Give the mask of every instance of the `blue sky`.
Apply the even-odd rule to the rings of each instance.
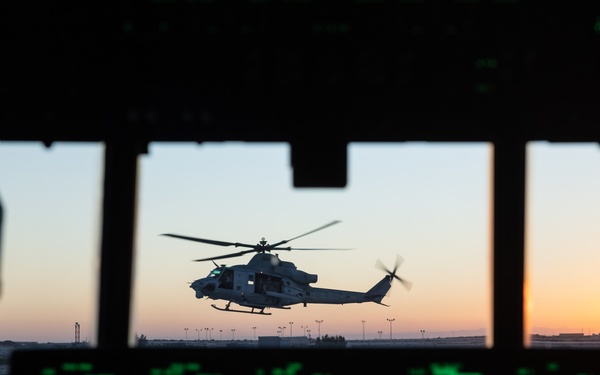
[[[317,320],[321,320],[321,334],[341,334],[348,338],[362,338],[363,319],[367,339],[389,334],[392,317],[394,337],[420,337],[423,328],[428,336],[467,331],[485,332],[490,323],[489,253],[490,147],[485,143],[437,143],[350,144],[348,155],[348,186],[344,189],[293,189],[288,144],[226,143],[150,144],[149,153],[140,157],[139,188],[132,331],[153,338],[183,339],[187,330],[190,339],[201,333],[229,337],[235,328],[235,338],[252,338],[254,326],[258,335],[275,335],[282,325],[298,334],[309,329],[316,336]],[[95,322],[103,148],[101,144],[58,143],[47,149],[38,143],[0,143],[0,197],[5,209],[0,307],[0,340],[73,341],[75,321],[80,323],[82,339],[95,341]],[[530,321],[532,333],[574,330],[600,331],[595,322],[598,290],[597,261],[600,172],[599,147],[594,144],[550,144],[540,141],[528,147],[528,273],[533,300]],[[226,241],[252,243],[264,236],[270,242],[291,238],[334,220],[342,220],[339,224],[289,243],[297,247],[353,248],[349,251],[287,252],[279,255],[306,272],[318,274],[317,286],[365,292],[385,275],[374,266],[378,258],[391,269],[398,254],[405,259],[398,273],[414,283],[411,292],[396,283],[384,301],[390,308],[374,304],[295,307],[290,310],[272,310],[273,316],[222,313],[209,307],[211,303],[225,305],[223,301],[197,300],[188,283],[209,273],[213,263],[191,260],[225,253],[229,249],[164,237],[161,233],[172,233]],[[225,260],[228,265],[248,262],[249,255]]]

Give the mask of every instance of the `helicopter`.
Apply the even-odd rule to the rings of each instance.
[[[317,282],[318,276],[300,270],[291,262],[281,260],[278,254],[274,255],[270,251],[313,250],[350,250],[342,249],[295,248],[281,246],[291,241],[331,226],[340,222],[336,220],[327,224],[295,237],[272,244],[268,243],[264,237],[256,245],[199,238],[167,233],[161,235],[186,240],[221,246],[230,246],[248,248],[239,252],[193,260],[198,262],[212,261],[215,267],[206,277],[193,281],[190,286],[195,292],[196,299],[203,298],[228,301],[224,308],[211,303],[212,308],[222,311],[268,315],[272,313],[265,312],[265,308],[291,309],[290,305],[301,304],[305,307],[309,304],[342,304],[371,302],[386,306],[382,301],[389,290],[394,279],[400,281],[406,289],[410,290],[412,283],[396,275],[397,270],[403,259],[398,255],[395,267],[390,271],[378,259],[376,265],[387,273],[382,279],[366,292],[360,292],[314,287],[310,285]],[[247,264],[229,266],[216,264],[215,260],[241,256],[252,252],[256,253]],[[232,302],[248,310],[243,310],[231,307]]]

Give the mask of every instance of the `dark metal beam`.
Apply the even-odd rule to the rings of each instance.
[[[525,181],[526,142],[518,139],[497,141],[494,145],[493,164],[493,260],[493,347],[499,349],[519,350],[523,348],[524,338],[523,300],[524,274]]]
[[[129,140],[112,140],[106,142],[105,157],[101,253],[98,328],[98,348],[126,348],[128,343],[132,280],[133,252],[136,201],[137,167],[139,152],[139,143]]]

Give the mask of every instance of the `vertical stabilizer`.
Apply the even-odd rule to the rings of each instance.
[[[365,297],[369,300],[380,304],[382,300],[385,296],[391,287],[391,280],[390,276],[386,276],[376,284],[368,291],[366,293]]]

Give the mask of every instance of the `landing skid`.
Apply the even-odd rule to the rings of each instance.
[[[265,313],[263,307],[260,311],[256,312],[255,313],[254,308],[253,307],[251,311],[243,310],[230,309],[229,304],[226,305],[226,307],[222,308],[215,305],[216,304],[211,304],[212,307],[218,310],[223,311],[231,312],[246,313],[250,314],[267,315],[271,315],[271,313]]]

